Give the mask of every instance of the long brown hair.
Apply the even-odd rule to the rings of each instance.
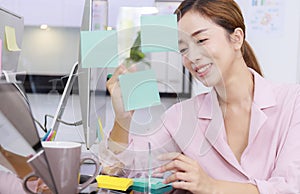
[[[195,11],[199,13],[203,16],[208,18],[218,25],[224,28],[229,34],[233,33],[235,29],[239,27],[243,30],[244,34],[244,41],[241,50],[244,59],[248,67],[252,68],[258,73],[262,76],[262,71],[254,53],[251,47],[245,39],[245,28],[244,19],[240,9],[237,3],[233,0],[184,0],[180,5],[175,12],[177,15],[177,22],[181,19],[186,12],[190,11]]]

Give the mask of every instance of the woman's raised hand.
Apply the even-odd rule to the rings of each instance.
[[[131,119],[132,115],[133,115],[133,111],[125,111],[125,110],[122,97],[120,85],[119,81],[119,77],[120,75],[135,71],[135,67],[134,66],[130,66],[130,68],[126,68],[124,65],[120,65],[115,71],[111,78],[107,81],[106,86],[111,96],[113,107],[115,114],[115,120],[118,121],[126,120]]]

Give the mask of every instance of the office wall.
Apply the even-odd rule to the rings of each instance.
[[[273,6],[260,7],[258,6],[251,6],[247,0],[239,0],[243,9],[246,20],[247,30],[247,39],[252,46],[262,67],[265,77],[275,82],[294,83],[300,83],[299,68],[300,64],[299,57],[300,46],[299,42],[300,34],[300,11],[299,13],[300,4],[300,0],[271,0],[274,4]],[[264,21],[257,19],[258,20],[253,19],[256,17],[261,17],[265,19]],[[259,21],[261,22],[261,24],[253,23]]]
[[[27,74],[36,75],[62,75],[69,74],[73,65],[78,59],[78,55],[80,30],[79,28],[65,27],[51,27],[46,30],[42,30],[36,26],[25,26],[22,46],[22,50],[19,64],[18,71],[26,71]]]

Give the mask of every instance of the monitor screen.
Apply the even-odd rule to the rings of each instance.
[[[106,116],[106,84],[107,70],[104,68],[82,68],[81,63],[81,59],[80,46],[79,49],[79,54],[78,81],[78,85],[80,102],[82,119],[83,128],[85,137],[85,142],[88,149],[96,142],[97,138],[103,136],[103,128],[105,124]],[[86,0],[84,10],[82,21],[81,31],[91,31],[96,29],[93,26],[93,0]]]
[[[0,8],[0,38],[2,43],[2,47],[1,60],[2,68],[0,69],[11,72],[16,72],[18,67],[19,58],[21,50],[24,28],[24,21],[23,17],[11,12],[11,11],[5,9],[1,7]],[[16,47],[18,48],[20,49],[16,49]]]

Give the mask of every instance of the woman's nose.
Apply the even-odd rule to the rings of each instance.
[[[197,45],[192,45],[194,46],[191,46],[188,53],[186,57],[187,57],[188,60],[195,64],[197,64],[203,57],[205,49],[201,46]]]

